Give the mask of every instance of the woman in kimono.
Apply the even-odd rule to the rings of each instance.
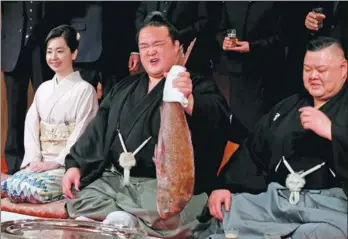
[[[76,30],[70,26],[66,25],[62,25],[51,30],[46,39],[46,60],[48,65],[55,73],[54,78],[41,84],[36,93],[32,104],[26,116],[24,137],[25,153],[23,161],[21,165],[21,170],[8,179],[1,183],[2,191],[12,202],[46,203],[62,199],[61,182],[65,171],[64,166],[65,157],[69,152],[70,148],[84,131],[89,122],[94,118],[98,109],[98,104],[96,92],[92,86],[81,78],[79,72],[74,72],[73,67],[73,61],[77,58],[78,38]]]
[[[238,239],[275,238],[292,238],[297,239],[314,238],[318,239],[341,238],[348,238],[347,228],[348,158],[348,100],[347,61],[344,56],[342,47],[336,39],[325,37],[320,37],[310,41],[304,60],[303,79],[307,93],[296,94],[279,103],[257,123],[254,133],[246,139],[231,159],[219,178],[216,188],[209,197],[209,208],[211,215],[215,218],[210,228],[198,238],[207,239],[228,238],[223,234],[233,228],[239,230]]]

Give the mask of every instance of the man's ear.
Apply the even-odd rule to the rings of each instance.
[[[180,50],[180,42],[177,40],[176,39],[174,43],[175,47],[175,52],[178,54]]]
[[[72,54],[72,59],[73,61],[76,60],[78,53],[78,49],[76,49]]]
[[[348,71],[348,65],[347,60],[343,60],[341,64],[341,72],[342,76],[343,76],[347,77]]]

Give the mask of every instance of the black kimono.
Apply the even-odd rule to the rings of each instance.
[[[145,72],[126,78],[114,87],[102,103],[96,117],[91,123],[77,142],[72,148],[70,154],[66,158],[66,168],[77,167],[81,170],[81,191],[77,193],[77,198],[66,204],[70,217],[83,216],[102,219],[109,213],[113,211],[122,210],[133,214],[137,216],[142,227],[150,233],[161,237],[172,235],[170,231],[161,231],[159,235],[155,225],[158,218],[155,205],[156,189],[156,169],[153,161],[154,149],[156,143],[160,125],[160,115],[159,108],[163,95],[164,79],[160,82],[148,93],[148,76]],[[211,79],[192,74],[194,104],[192,116],[186,116],[191,132],[194,150],[196,175],[195,190],[196,195],[185,209],[191,212],[182,214],[184,218],[177,227],[188,226],[184,231],[193,229],[197,223],[196,218],[201,212],[207,199],[205,191],[209,191],[215,179],[217,170],[222,158],[227,137],[226,132],[228,124],[228,107],[226,102]],[[132,186],[126,188],[122,186],[120,179],[123,172],[118,163],[118,159],[123,150],[117,134],[117,128],[120,131],[128,151],[132,152],[146,139],[152,136],[151,140],[135,156],[137,163],[130,172]],[[118,172],[112,173],[107,170],[112,164]],[[177,230],[173,233],[181,233],[183,230]],[[149,215],[144,217],[144,210]]]
[[[347,83],[346,82],[340,92],[328,102],[319,109],[328,116],[332,122],[332,141],[322,138],[312,131],[303,129],[300,119],[300,115],[299,108],[307,106],[313,106],[313,101],[312,96],[305,94],[297,94],[290,97],[277,104],[274,108],[257,123],[254,134],[247,138],[239,149],[233,156],[220,175],[218,186],[220,188],[227,188],[234,192],[253,192],[257,193],[266,190],[268,182],[276,182],[285,186],[285,180],[289,172],[285,165],[280,161],[283,155],[295,171],[306,170],[323,162],[327,163],[318,170],[306,176],[306,183],[304,188],[309,189],[326,189],[337,187],[348,189],[348,96]]]
[[[199,239],[218,239],[223,238],[225,228],[239,228],[238,238],[245,239],[272,238],[294,238],[298,239],[313,238],[323,239],[332,238],[347,238],[347,222],[348,150],[348,88],[346,83],[338,94],[320,108],[323,113],[328,116],[332,123],[332,141],[322,138],[310,130],[304,130],[301,124],[299,108],[307,106],[313,106],[312,96],[295,95],[286,99],[275,106],[272,111],[263,117],[257,124],[255,132],[245,140],[239,149],[233,156],[220,177],[218,188],[228,189],[232,192],[231,207],[227,213],[222,205],[223,221],[219,223],[214,219],[210,228],[200,235]],[[305,183],[303,189],[298,192],[292,190],[285,181],[290,173],[284,160],[280,160],[283,156],[295,172],[305,171],[317,165],[325,163],[321,168],[305,176]]]

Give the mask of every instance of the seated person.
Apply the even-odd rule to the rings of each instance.
[[[254,133],[247,138],[233,156],[218,179],[217,187],[211,194],[208,202],[210,213],[214,218],[209,229],[200,235],[199,238],[224,238],[223,233],[232,228],[239,230],[239,239],[269,238],[292,238],[296,239],[313,238],[347,238],[348,147],[348,111],[347,62],[340,44],[336,39],[325,37],[320,37],[309,42],[304,60],[303,77],[305,89],[309,92],[292,96],[279,103],[257,123]]]
[[[76,30],[70,26],[65,25],[61,25],[50,31],[45,41],[46,49],[46,60],[48,65],[55,73],[53,79],[45,82],[40,85],[36,93],[32,104],[26,116],[24,137],[25,153],[23,161],[21,165],[21,170],[6,180],[2,182],[2,192],[13,202],[45,203],[55,201],[63,198],[63,194],[61,188],[61,182],[65,172],[64,165],[65,156],[69,153],[71,146],[75,143],[90,121],[95,117],[98,107],[98,103],[96,93],[94,89],[90,84],[83,80],[78,72],[73,72],[73,61],[77,56],[78,43]]]
[[[71,199],[67,203],[67,210],[70,217],[75,218],[81,216],[96,220],[104,220],[109,214],[120,215],[120,221],[128,217],[127,225],[138,225],[152,235],[163,238],[178,235],[183,239],[199,226],[196,217],[201,214],[202,210],[208,199],[207,191],[211,189],[212,181],[215,177],[222,158],[227,139],[226,129],[228,125],[228,106],[226,101],[213,80],[193,73],[183,72],[173,82],[173,87],[184,94],[188,101],[188,106],[184,109],[191,134],[195,158],[195,184],[194,195],[181,214],[168,220],[161,220],[158,214],[156,206],[156,193],[157,189],[156,170],[153,158],[158,136],[160,124],[160,107],[162,100],[166,73],[180,60],[181,53],[178,32],[164,17],[161,13],[156,12],[149,15],[137,35],[141,61],[146,71],[123,79],[120,83],[116,84],[101,104],[97,115],[80,138],[72,148],[65,161],[67,171],[63,180],[63,192]],[[123,170],[118,161],[123,150],[118,131],[122,137],[126,148],[130,152],[134,152],[147,138],[152,137],[135,156],[136,164],[130,171],[130,186],[123,186]],[[77,190],[74,194],[70,189]]]

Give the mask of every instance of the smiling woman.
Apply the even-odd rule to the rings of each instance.
[[[74,72],[72,67],[73,61],[77,55],[78,42],[76,38],[77,32],[70,26],[62,25],[51,30],[46,39],[46,57],[47,63],[52,70],[56,73],[53,79],[41,84],[36,93],[32,104],[26,116],[24,137],[25,155],[21,166],[21,170],[5,181],[1,182],[2,192],[13,202],[45,203],[62,199],[61,182],[64,172],[64,160],[71,147],[82,133],[90,121],[95,115],[98,108],[97,96],[93,87],[82,79],[79,72]]]

